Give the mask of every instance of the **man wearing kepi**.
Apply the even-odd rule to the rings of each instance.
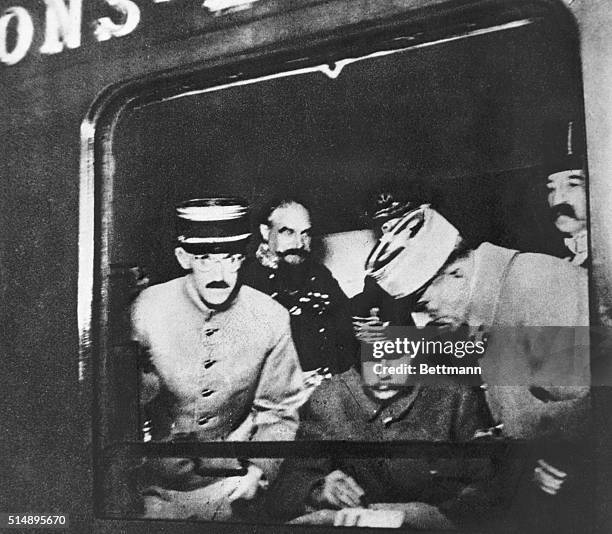
[[[270,295],[290,312],[292,333],[302,368],[307,371],[328,369],[333,374],[347,369],[355,362],[357,347],[352,331],[348,299],[331,273],[326,267],[313,259],[311,247],[312,239],[312,228],[310,212],[302,203],[290,198],[272,201],[266,208],[259,226],[262,239],[254,258],[246,265],[241,273],[244,283]]]
[[[569,252],[568,259],[572,264],[586,266],[588,258],[586,183],[584,153],[584,132],[577,121],[569,121],[551,128],[547,136],[548,153],[547,170],[548,174],[547,187],[549,191],[548,196],[548,201],[551,211],[551,216],[556,227],[564,236],[564,243]]]
[[[285,309],[268,296],[238,282],[238,273],[249,236],[248,207],[242,200],[230,198],[210,198],[187,201],[176,208],[178,237],[175,255],[182,268],[190,272],[186,276],[145,289],[135,303],[132,312],[134,338],[151,355],[142,375],[141,399],[152,419],[152,437],[157,440],[192,441],[245,440],[264,441],[293,440],[298,424],[297,409],[305,399],[302,387],[302,373],[291,337],[289,317]],[[230,519],[275,478],[279,463],[276,459],[250,459],[163,458],[148,460],[141,470],[140,480],[146,517],[173,518]]]
[[[370,260],[370,274],[384,290],[398,298],[413,295],[417,301],[413,318],[417,326],[431,325],[445,335],[479,336],[487,341],[486,351],[480,362],[487,402],[498,431],[507,438],[583,441],[588,424],[589,390],[588,302],[586,271],[563,260],[542,254],[521,253],[484,242],[476,248],[468,248],[456,228],[438,212],[425,205],[412,213],[405,224],[416,229],[411,234],[399,233]],[[554,474],[557,466],[573,472],[564,462],[567,457],[554,451],[542,456],[539,468]],[[536,478],[539,489],[530,481],[523,496],[526,500],[528,491],[534,491],[534,503],[546,493],[555,493],[557,483]],[[533,476],[533,464],[524,467],[528,478]]]

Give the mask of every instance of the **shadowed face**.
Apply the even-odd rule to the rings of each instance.
[[[295,265],[302,264],[311,251],[311,225],[310,216],[305,207],[297,203],[293,203],[279,207],[270,215],[268,224],[261,224],[260,229],[263,238],[268,244],[271,251],[282,261],[288,264]]]
[[[441,334],[455,332],[466,323],[470,294],[470,285],[473,269],[473,254],[469,252],[446,265],[425,288],[418,298],[413,317],[415,324],[420,327],[426,325],[437,328]]]
[[[191,275],[195,283],[196,288],[200,297],[205,304],[214,306],[221,306],[227,302],[236,286],[238,277],[238,270],[243,262],[244,256],[240,254],[216,253],[197,255],[190,254],[180,247],[175,250],[177,259],[183,268],[192,271]]]
[[[585,177],[584,170],[568,170],[551,174],[548,178],[547,188],[549,189],[548,199],[548,203],[551,209],[551,214],[554,224],[561,233],[573,235],[586,228],[587,211],[586,206],[586,198]]]
[[[364,385],[371,391],[374,396],[382,400],[390,398],[397,394],[402,388],[412,383],[412,376],[400,372],[413,362],[408,354],[397,358],[387,359],[384,358],[372,361],[362,361],[362,377]]]

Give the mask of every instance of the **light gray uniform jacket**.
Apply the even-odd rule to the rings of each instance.
[[[587,271],[561,259],[541,254],[522,253],[485,243],[476,249],[469,317],[469,326],[489,333],[486,351],[480,362],[483,380],[488,384],[485,394],[494,422],[502,425],[502,436],[515,439],[538,440],[530,450],[518,455],[510,453],[498,467],[498,476],[490,481],[489,490],[493,496],[499,493],[506,512],[501,519],[500,530],[516,532],[578,532],[588,528],[588,493],[592,480],[589,474],[590,410],[590,360]],[[549,496],[533,480],[536,459],[543,459],[568,475],[560,494]]]
[[[542,254],[522,253],[485,243],[475,250],[475,270],[473,277],[468,322],[473,327],[480,327],[489,334],[486,352],[481,362],[483,380],[488,384],[486,397],[494,419],[503,425],[503,433],[510,438],[532,439],[537,438],[579,439],[588,421],[590,370],[589,362],[588,307],[587,271],[562,260]]]
[[[223,311],[210,310],[201,302],[191,277],[187,276],[151,287],[141,293],[132,308],[133,338],[149,351],[152,368],[143,377],[141,400],[145,405],[154,406],[153,439],[186,439],[200,441],[242,440],[273,441],[294,439],[298,424],[298,408],[304,401],[301,369],[291,336],[288,312],[267,295],[243,285],[230,307]],[[150,517],[196,517],[205,519],[226,518],[231,514],[223,487],[226,480],[199,475],[198,468],[218,465],[215,461],[196,457],[186,463],[186,459],[157,460],[157,471],[160,475],[157,491],[145,499],[145,514]],[[275,478],[280,460],[261,458],[249,460],[262,469],[267,481]],[[240,467],[235,459],[232,465]]]

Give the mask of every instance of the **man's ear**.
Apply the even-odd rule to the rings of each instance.
[[[187,270],[191,270],[192,266],[191,265],[191,258],[189,254],[181,247],[177,247],[175,250],[175,255],[177,260],[183,269]]]
[[[263,241],[267,243],[269,239],[270,227],[267,225],[262,223],[259,227],[260,231]]]

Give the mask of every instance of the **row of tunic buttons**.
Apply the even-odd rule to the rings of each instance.
[[[201,391],[201,396],[204,398],[211,396],[215,391],[211,389],[206,388]],[[209,359],[203,362],[204,369],[208,369],[217,362],[215,361],[217,360]],[[206,416],[203,416],[198,419],[198,425],[204,425],[210,421],[210,417]],[[207,335],[211,335],[208,332]]]
[[[206,398],[212,395],[216,391],[211,389],[206,388],[201,391],[201,397]],[[198,419],[198,423],[201,427],[210,421],[211,417],[207,416],[203,416]]]

